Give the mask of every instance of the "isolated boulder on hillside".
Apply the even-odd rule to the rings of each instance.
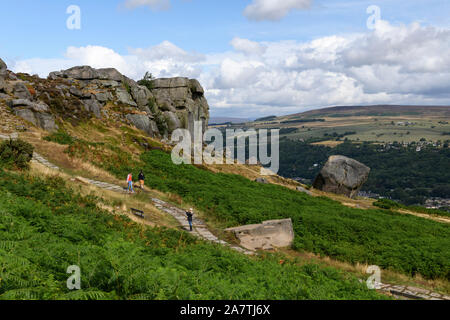
[[[338,194],[342,194],[347,196],[353,198],[357,195],[362,186],[367,180],[370,172],[370,168],[363,164],[353,159],[343,156],[331,156],[313,183],[314,188],[327,192]]]
[[[266,221],[261,224],[257,224],[241,226],[239,227],[226,229],[225,231],[234,233],[237,239],[240,240],[240,245],[245,248],[252,251],[259,250],[273,250],[276,248],[290,247],[293,243],[295,234],[293,228],[292,220],[290,219],[274,220]]]

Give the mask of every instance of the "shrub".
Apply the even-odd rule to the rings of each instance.
[[[138,81],[138,84],[147,87],[151,92],[154,88],[154,78],[152,74],[148,72],[147,71],[142,80],[141,78],[141,80]]]
[[[56,132],[55,132],[45,137],[44,136],[44,140],[51,142],[54,142],[63,145],[72,145],[75,141],[75,139],[67,133],[61,130]]]
[[[33,157],[33,153],[34,149],[32,145],[20,139],[14,140],[11,139],[0,144],[0,164],[7,168],[13,168],[17,169],[24,170],[29,168],[29,163]]]

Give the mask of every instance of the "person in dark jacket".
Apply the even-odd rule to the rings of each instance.
[[[142,169],[139,174],[138,179],[140,183],[141,190],[145,189],[144,188],[145,174],[144,176]]]
[[[192,208],[191,207],[189,211],[186,211],[187,218],[189,223],[190,229],[190,231],[193,231],[193,217],[194,213]]]

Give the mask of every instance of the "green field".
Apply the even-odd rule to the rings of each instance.
[[[244,124],[250,128],[296,128],[298,132],[282,135],[294,140],[302,139],[307,140],[313,138],[326,140],[325,134],[331,135],[335,133],[340,135],[350,131],[357,133],[343,137],[352,140],[379,142],[383,143],[396,141],[401,142],[409,142],[418,141],[423,138],[429,141],[449,140],[450,136],[446,133],[450,133],[450,106],[435,107],[431,106],[373,106],[357,107],[338,107],[315,110],[302,113],[278,117],[262,121],[257,121]],[[243,125],[234,125],[238,127]]]
[[[432,121],[418,122],[414,125],[402,126],[396,124],[392,126],[391,122],[374,122],[373,124],[353,125],[334,127],[314,127],[314,125],[308,126],[304,128],[298,128],[297,132],[284,135],[289,138],[297,140],[302,139],[307,140],[313,138],[320,138],[327,139],[325,134],[331,135],[335,132],[340,135],[349,132],[356,132],[356,134],[346,135],[343,137],[353,141],[369,141],[385,143],[386,142],[412,142],[419,141],[423,138],[429,141],[443,141],[450,140],[450,136],[442,134],[450,131],[450,125],[444,125],[439,123],[439,121]]]

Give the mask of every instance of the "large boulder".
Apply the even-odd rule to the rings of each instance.
[[[95,69],[89,66],[78,66],[62,71],[59,73],[51,73],[52,76],[56,76],[60,75],[64,78],[70,78],[78,80],[89,80],[98,79],[99,77],[99,72]]]
[[[21,82],[18,82],[14,84],[13,89],[14,96],[20,99],[24,99],[31,100],[32,98],[32,96],[30,92],[25,84]]]
[[[122,82],[124,80],[124,76],[114,68],[105,68],[101,69],[97,69],[98,78],[101,80],[109,80],[118,82]]]
[[[148,115],[136,114],[128,114],[126,117],[130,122],[132,124],[137,128],[147,133],[151,136],[159,135],[159,131],[157,126],[155,122],[154,121],[150,119]]]
[[[82,103],[86,111],[93,113],[97,118],[101,118],[101,110],[102,106],[97,100],[92,98],[93,99],[82,100]]]
[[[116,94],[118,102],[124,104],[132,106],[137,107],[137,105],[128,91],[124,88],[117,88],[116,90]]]
[[[176,125],[176,121],[173,121],[172,114],[176,114],[182,127],[188,129],[193,136],[194,132],[194,122],[198,121],[202,122],[202,128],[204,132],[206,130],[209,118],[209,106],[204,96],[204,91],[200,84],[197,80],[179,77],[167,79],[167,78],[154,80],[152,92],[160,109],[165,112],[166,116],[170,114],[171,124],[169,124],[169,128],[170,132],[180,127]]]
[[[272,250],[276,248],[288,247],[292,245],[294,240],[294,233],[291,219],[284,219],[282,220],[276,220],[266,221],[261,224],[248,225],[239,227],[226,229],[226,231],[231,232],[240,240],[240,245],[249,250]]]
[[[54,116],[52,114],[46,113],[35,112],[31,109],[23,108],[15,108],[14,111],[15,115],[47,131],[55,131],[58,127],[55,122]]]
[[[347,196],[353,198],[357,195],[362,186],[367,180],[370,172],[370,168],[363,164],[353,159],[343,156],[331,156],[313,183],[314,188],[327,192],[338,194],[342,194]]]
[[[24,99],[15,99],[9,102],[9,106],[12,108],[20,107],[24,107],[32,110],[36,112],[46,112],[50,111],[48,105],[43,102],[35,102],[37,103]]]

